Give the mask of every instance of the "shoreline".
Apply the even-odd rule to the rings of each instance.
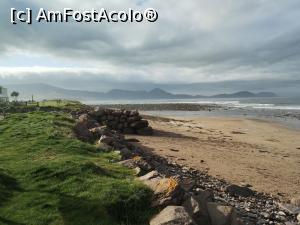
[[[154,136],[147,137],[131,135],[129,137],[139,139],[141,144],[151,151],[161,156],[174,161],[183,166],[187,166],[208,172],[212,176],[226,180],[232,183],[246,183],[254,187],[255,190],[273,195],[281,199],[286,200],[293,196],[300,194],[298,188],[300,184],[299,176],[300,174],[300,140],[298,140],[300,132],[296,130],[290,129],[278,123],[257,119],[217,117],[219,118],[203,118],[174,117],[170,118],[145,115],[145,119],[149,120],[154,130]]]
[[[148,115],[163,117],[188,118],[200,118],[213,117],[220,118],[224,117],[229,118],[236,118],[255,119],[264,120],[270,122],[278,123],[284,126],[294,130],[300,130],[300,110],[265,109],[243,108],[230,107],[225,105],[215,104],[206,104],[184,103],[173,103],[151,104],[145,103],[147,104],[113,104],[97,105],[97,106],[115,109],[138,110],[143,114]]]

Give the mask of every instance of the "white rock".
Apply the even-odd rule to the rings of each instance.
[[[160,176],[159,175],[159,173],[155,170],[153,171],[152,171],[143,176],[139,177],[139,180],[143,181],[152,179],[153,178]]]

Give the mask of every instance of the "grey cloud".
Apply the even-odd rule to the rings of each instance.
[[[129,7],[140,9],[154,7],[159,13],[158,23],[128,24],[34,24],[30,26],[19,25],[15,26],[10,25],[7,19],[1,19],[0,26],[1,35],[0,40],[0,61],[1,54],[6,54],[13,49],[20,54],[24,51],[50,55],[58,60],[63,59],[70,59],[90,66],[101,67],[101,63],[117,66],[118,70],[111,72],[116,74],[123,69],[125,77],[132,78],[132,74],[140,75],[149,74],[141,79],[169,80],[178,80],[201,81],[205,79],[217,79],[280,78],[299,79],[300,59],[300,28],[298,21],[300,10],[300,2],[296,0],[248,0],[242,1],[234,0],[230,1],[218,0],[211,1],[201,0],[177,1],[173,0],[167,1],[154,0],[142,1],[120,0],[112,2],[107,0],[94,3],[90,1],[68,1],[58,0],[43,2],[32,0],[26,2],[14,0],[2,0],[0,4],[0,18],[9,18],[9,8],[13,6],[17,8],[30,7],[34,9],[41,7],[48,8],[53,10],[65,7],[83,8],[102,7],[125,9]]]

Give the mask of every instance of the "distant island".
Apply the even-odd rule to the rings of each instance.
[[[175,94],[162,90],[164,89],[156,88],[149,91],[141,90],[136,91],[132,90],[113,89],[107,92],[102,92],[79,90],[71,90],[57,87],[45,84],[24,84],[22,85],[7,85],[9,90],[18,90],[20,93],[20,99],[31,99],[32,95],[38,100],[47,99],[56,99],[54,98],[70,99],[86,101],[91,100],[127,100],[160,99],[184,99],[207,98],[245,98],[276,97],[277,95],[272,92],[263,92],[255,93],[247,91],[243,91],[227,94],[221,94],[209,96],[201,95],[179,94]]]

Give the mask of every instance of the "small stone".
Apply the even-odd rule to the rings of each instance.
[[[286,216],[286,215],[283,211],[279,211],[278,214],[278,215],[282,216]]]

